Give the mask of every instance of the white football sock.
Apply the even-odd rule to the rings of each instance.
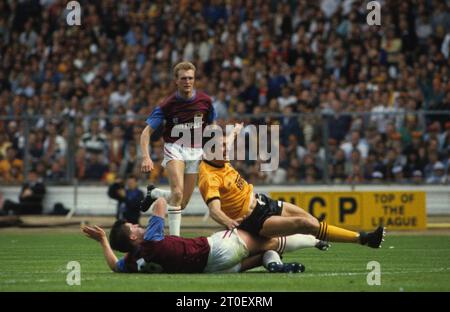
[[[294,234],[296,235],[292,235],[283,237],[279,237],[278,240],[279,245],[277,251],[279,254],[283,254],[284,252],[288,252],[304,248],[315,247],[319,240],[312,235]]]
[[[180,236],[181,216],[181,209],[178,205],[178,207],[175,206],[167,205],[168,210],[169,230],[170,235]]]
[[[278,264],[282,264],[282,262],[280,256],[277,252],[272,250],[267,250],[263,255],[263,265],[267,270],[269,262],[270,263],[272,263],[274,262]]]
[[[154,198],[154,199],[163,197],[167,201],[169,200],[171,193],[170,191],[164,190],[158,188],[154,188],[151,192],[151,197]]]

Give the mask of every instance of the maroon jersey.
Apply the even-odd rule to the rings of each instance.
[[[161,240],[157,241],[153,240],[144,240],[134,252],[126,254],[125,257],[118,262],[117,267],[119,271],[133,273],[137,272],[150,273],[199,273],[203,272],[207,262],[210,250],[210,246],[206,237],[192,238],[185,238],[174,236],[166,236]]]
[[[173,143],[177,142],[187,147],[197,147],[201,148],[203,145],[203,131],[207,125],[212,123],[216,118],[216,114],[212,104],[212,99],[206,93],[199,91],[194,91],[192,98],[186,100],[180,97],[177,92],[164,99],[162,103],[151,113],[147,120],[147,124],[154,129],[158,128],[165,120],[165,127],[163,133],[163,138],[166,143]]]

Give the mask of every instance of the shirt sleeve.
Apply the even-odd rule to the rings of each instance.
[[[164,219],[158,216],[151,216],[146,230],[144,234],[144,240],[149,241],[160,241],[164,239]]]
[[[220,180],[217,176],[213,175],[211,176],[206,176],[200,179],[199,180],[199,190],[206,204],[209,204],[209,202],[215,199],[220,199],[220,193],[219,189],[221,185],[221,181]]]
[[[156,129],[163,123],[164,119],[164,114],[159,106],[157,107],[156,107],[147,119],[146,122],[152,129]]]
[[[211,110],[208,116],[208,123],[210,124],[214,122],[214,121],[217,120],[217,116],[218,118],[217,112],[213,105],[211,105]]]
[[[116,266],[117,272],[123,273],[127,273],[126,265],[125,262],[125,258],[122,258],[117,261]]]

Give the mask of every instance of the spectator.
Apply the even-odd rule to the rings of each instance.
[[[128,176],[134,174],[140,170],[140,161],[138,157],[137,152],[136,144],[129,144],[125,152],[125,157],[122,159],[119,170],[119,175],[122,176]],[[153,147],[152,151],[154,152],[155,150]]]
[[[24,183],[21,190],[19,197],[19,203],[13,202],[7,199],[4,203],[3,209],[6,214],[20,215],[31,214],[42,214],[43,210],[43,201],[46,193],[46,189],[44,184],[35,171],[29,171],[28,182]]]
[[[362,159],[366,159],[368,155],[368,148],[367,144],[364,139],[361,139],[359,131],[353,131],[352,130],[351,135],[349,142],[347,142],[343,143],[340,147],[345,152],[347,160],[348,159],[350,159],[352,151],[356,148],[360,153]]]
[[[217,97],[213,98],[213,105],[215,110],[217,114],[217,118],[220,119],[224,119],[224,120],[228,119],[228,104],[226,98],[226,94],[225,92],[222,88],[218,93]]]
[[[393,182],[397,183],[402,184],[406,183],[406,179],[405,179],[403,171],[403,167],[399,165],[398,165],[392,168],[392,174],[394,175]]]
[[[52,162],[46,176],[46,181],[49,181],[58,182],[66,178],[65,164],[65,160],[66,159],[62,158],[57,161]]]
[[[108,166],[105,164],[103,155],[97,154],[92,154],[86,166],[86,169],[84,173],[84,179],[86,180],[97,181],[104,181],[106,173],[108,172]]]
[[[376,171],[372,173],[371,182],[375,184],[379,184],[383,182],[383,180],[384,176],[382,172],[378,171]]]
[[[110,110],[111,114],[115,112],[119,106],[126,106],[128,102],[131,98],[132,96],[130,92],[127,89],[125,82],[120,82],[119,85],[118,90],[111,93],[109,100]]]
[[[449,151],[450,151],[450,121],[449,121],[445,123],[445,131],[439,135],[439,150],[445,153]]]
[[[108,161],[113,162],[117,164],[120,164],[123,158],[126,146],[124,138],[124,131],[119,126],[115,126],[112,130],[112,132],[108,141],[109,141],[109,147],[108,149],[109,153],[109,157]]]
[[[6,157],[2,160],[0,160],[0,181],[5,182],[9,184],[20,183],[23,181],[23,161],[17,157],[17,151],[10,145],[6,150]]]
[[[5,158],[7,154],[7,149],[12,146],[12,143],[8,141],[8,139],[6,135],[6,133],[0,132],[0,160]]]
[[[81,139],[80,143],[80,147],[85,148],[88,159],[92,155],[98,155],[102,156],[106,155],[107,145],[107,139],[105,135],[101,132],[98,120],[92,120],[90,127],[90,131],[84,134]]]
[[[414,184],[423,184],[424,180],[423,182],[423,175],[422,171],[419,170],[415,170],[412,174],[412,180]]]
[[[304,137],[299,125],[298,118],[291,116],[293,110],[292,106],[286,106],[283,110],[284,117],[281,118],[280,123],[280,129],[281,143],[285,146],[289,145],[291,135],[295,136],[299,145],[304,145]]]
[[[332,113],[328,117],[328,121],[329,137],[334,139],[340,143],[345,137],[347,133],[350,128],[352,119],[351,116],[342,114],[342,105],[337,99],[332,102]]]
[[[277,99],[280,110],[283,110],[285,107],[296,104],[297,102],[297,98],[293,95],[292,94],[290,88],[286,86],[284,86],[282,90],[282,92],[281,96]]]
[[[433,171],[431,175],[427,178],[426,183],[429,184],[445,184],[446,182],[445,167],[442,162],[438,161],[434,163],[433,167]]]
[[[43,131],[38,130],[38,133],[34,132],[30,132],[30,134],[28,140],[28,149],[31,159],[32,164],[34,164],[40,160],[44,155],[44,140],[43,142],[44,135]]]
[[[48,126],[48,133],[47,137],[44,142],[43,146],[44,152],[44,157],[45,161],[49,164],[53,162],[58,161],[66,156],[66,151],[67,145],[66,141],[62,136],[57,133],[57,129],[55,123],[50,123]]]

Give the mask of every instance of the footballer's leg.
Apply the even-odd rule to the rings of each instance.
[[[185,165],[184,161],[178,160],[171,160],[167,163],[166,168],[170,185],[171,195],[168,201],[168,211],[169,229],[170,235],[180,236],[181,216],[181,204],[183,196],[184,172]]]
[[[271,216],[265,220],[259,233],[261,236],[270,237],[286,236],[290,235],[299,234],[307,234],[316,236],[317,230],[320,225],[317,219],[313,219],[301,217],[291,217],[275,216]]]
[[[265,221],[261,230],[260,234],[265,236],[272,237],[282,235],[291,235],[295,233],[310,234],[315,236],[318,240],[334,242],[359,243],[374,248],[378,248],[383,240],[385,232],[383,228],[367,234],[363,232],[359,233],[328,224],[324,221],[320,222],[301,208],[290,203],[283,202],[283,209],[282,216],[272,216]]]
[[[142,202],[141,201],[141,206],[140,210],[144,212],[148,210],[155,200],[159,198],[163,198],[169,201],[171,192],[157,188],[153,185],[147,185],[147,192],[146,196]],[[195,188],[196,182],[197,174],[185,174],[184,177],[183,196],[181,204],[181,210],[185,209],[189,202],[193,192]]]
[[[295,273],[302,272],[306,269],[303,264],[297,262],[283,263],[281,260],[279,250],[288,251],[296,250],[304,248],[314,247],[316,243],[316,239],[312,236],[308,235],[302,235],[298,234],[293,236],[274,238],[266,238],[258,236],[254,236],[247,232],[242,230],[238,230],[239,237],[244,241],[251,256],[241,263],[246,270],[252,267],[258,266],[262,264],[269,272],[276,273]],[[296,247],[292,244],[286,249],[286,242],[294,237],[295,236]],[[259,255],[264,255],[261,257],[256,257]]]
[[[279,254],[272,250],[267,250],[263,255],[262,264],[269,272],[274,273],[297,273],[305,271],[305,267],[303,264],[296,262],[283,263]]]
[[[303,264],[296,262],[283,263],[278,253],[272,250],[268,251],[248,257],[242,260],[241,263],[226,271],[227,272],[242,272],[258,267],[262,265],[271,273],[297,273],[305,271],[305,267]]]
[[[196,185],[197,178],[197,174],[195,173],[185,173],[184,176],[183,197],[181,203],[181,210],[185,209],[190,200],[191,197],[193,192]]]
[[[146,196],[144,198],[141,202],[140,205],[140,209],[142,212],[146,212],[157,199],[159,197],[154,197],[152,196],[152,192],[156,189],[154,185],[148,185],[147,188]]]
[[[276,251],[280,254],[283,254],[284,252],[288,252],[305,248],[315,247],[321,250],[325,250],[330,246],[324,242],[327,246],[325,247],[319,245],[321,241],[317,240],[314,236],[310,235],[297,234],[288,236],[283,236],[270,238],[259,236],[252,235],[248,232],[241,229],[237,229],[239,237],[244,241],[251,255],[260,253],[268,250],[272,250]]]
[[[385,227],[381,226],[380,225],[377,229],[372,232],[368,233],[364,232],[360,232],[360,242],[362,245],[366,245],[372,248],[381,248],[381,245],[384,240],[385,234],[386,234]]]

